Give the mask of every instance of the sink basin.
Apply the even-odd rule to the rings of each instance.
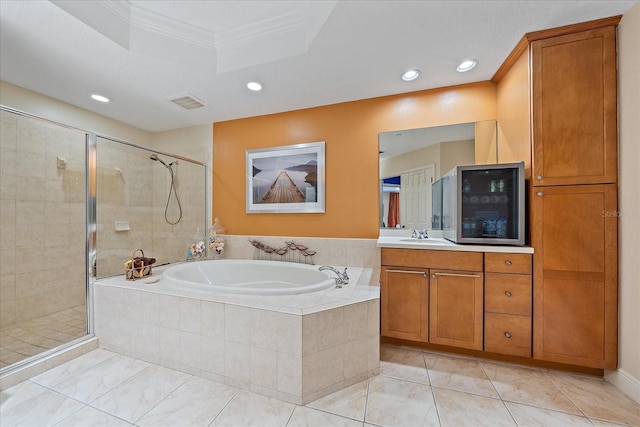
[[[422,239],[408,238],[406,239],[400,239],[400,241],[405,242],[422,244],[437,245],[445,245],[447,246],[452,244],[452,243],[446,240],[436,239],[426,238],[428,239]]]

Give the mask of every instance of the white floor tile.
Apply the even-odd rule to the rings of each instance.
[[[612,385],[601,379],[591,378],[584,376],[571,375],[554,372],[548,372],[549,377],[586,416],[590,418],[636,426],[640,426],[640,404],[632,400]]]
[[[369,392],[365,418],[366,422],[382,426],[409,426],[413,427],[426,426],[440,426],[431,387],[427,385],[381,376],[370,379]]]
[[[84,405],[77,401],[46,389],[43,393],[37,395],[14,406],[5,413],[4,408],[0,413],[0,424],[2,427],[23,426],[36,426],[40,427],[51,426],[62,420],[68,416],[81,409]]]
[[[482,362],[482,366],[496,389],[503,400],[535,406],[558,411],[583,415],[575,406],[541,370],[530,369],[495,363]]]
[[[286,427],[362,427],[362,422],[321,411],[306,407],[297,406]]]
[[[293,412],[295,405],[249,392],[245,391],[239,391],[232,401],[224,408],[220,414],[216,417],[211,426],[227,426],[231,427],[242,426],[281,427],[286,425]]]
[[[190,378],[190,375],[156,365],[151,365],[138,373],[126,381],[103,395],[92,402],[91,406],[130,422],[135,422]]]
[[[110,390],[121,384],[150,365],[149,363],[138,360],[125,356],[117,355],[67,380],[53,386],[52,389],[66,395],[86,403],[89,403]]]
[[[4,413],[13,407],[46,391],[46,388],[28,381],[25,381],[12,387],[0,392],[0,407],[1,413]]]
[[[229,402],[238,391],[234,388],[197,377],[192,377],[179,388],[154,408],[135,424],[141,427],[208,426],[211,422]]]
[[[87,427],[127,427],[132,426],[132,424],[89,406],[85,406],[85,407],[65,418],[59,423],[54,426],[57,427],[80,427],[78,426]]]
[[[0,426],[109,426],[170,427],[207,426],[276,426],[280,427],[317,426],[373,427],[398,426],[516,426],[594,426],[599,427],[640,426],[640,406],[603,379],[521,367],[400,347],[382,346],[382,374],[353,385],[303,406],[298,406],[145,362],[102,350],[89,353],[0,393]]]
[[[308,404],[308,407],[362,421],[364,420],[364,415],[367,398],[369,380],[365,380],[337,392],[331,394]]]
[[[463,426],[476,427],[486,426],[489,427],[515,427],[516,425],[513,419],[507,410],[504,403],[500,400],[477,395],[439,388],[434,388],[434,394],[442,427],[465,427]]]
[[[513,417],[520,426],[538,427],[553,426],[580,427],[592,427],[591,422],[585,417],[536,407],[523,405],[514,403],[506,402],[506,405]]]
[[[414,382],[418,382],[429,386],[430,382],[423,353],[416,350],[396,347],[382,346],[380,353],[380,370],[381,375]]]
[[[499,396],[480,364],[477,360],[462,358],[457,358],[439,354],[425,353],[425,357],[431,385],[435,387],[439,387],[491,397],[498,398]]]
[[[115,353],[101,349],[97,349],[45,372],[31,379],[31,381],[35,382],[44,386],[49,387],[60,383],[79,373],[83,372],[112,357],[116,356]]]

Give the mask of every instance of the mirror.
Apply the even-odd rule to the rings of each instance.
[[[486,164],[497,163],[497,121],[485,121],[380,133],[379,142],[380,210],[380,228],[432,229],[432,183],[457,165]]]

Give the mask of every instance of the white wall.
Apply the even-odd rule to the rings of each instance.
[[[640,252],[640,191],[638,185],[638,167],[640,160],[640,84],[640,2],[624,15],[618,29],[618,51],[619,135],[619,255],[619,367],[617,371],[606,373],[607,379],[635,400],[640,402],[640,309],[640,264],[637,259]]]
[[[67,125],[145,146],[149,146],[152,134],[140,129],[72,105],[14,85],[4,81],[0,81],[0,104],[15,109]]]

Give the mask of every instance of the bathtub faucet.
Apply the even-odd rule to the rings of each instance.
[[[346,266],[343,272],[338,271],[335,267],[324,265],[326,266],[323,266],[319,267],[319,271],[321,271],[328,270],[333,272],[338,276],[334,279],[336,280],[336,287],[342,287],[343,284],[348,284],[349,282],[349,277],[347,273],[347,269]]]

